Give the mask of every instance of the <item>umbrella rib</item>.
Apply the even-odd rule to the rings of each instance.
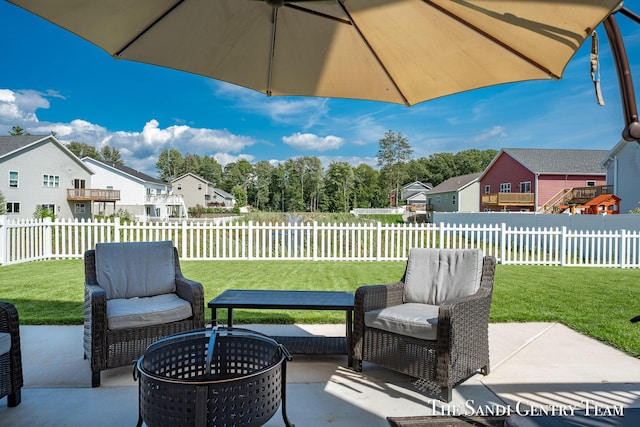
[[[271,41],[269,62],[268,73],[268,77],[266,93],[267,97],[272,95],[271,89],[273,70],[273,65],[275,52],[276,34],[277,23],[278,13],[278,8],[274,6],[272,14],[272,28]]]
[[[307,13],[311,14],[338,22],[349,25],[353,25],[350,21],[333,16],[323,13],[302,7],[298,5],[287,3],[285,3],[284,6],[293,9]]]
[[[112,56],[115,58],[120,57],[123,53],[125,51],[133,44],[152,28],[160,21],[162,20],[184,2],[184,0],[180,0],[167,10],[153,22],[141,31],[122,48]]]
[[[422,0],[422,2],[431,6],[474,31],[510,52],[547,74],[554,79],[558,80],[562,77],[557,75],[542,65],[531,58],[520,52],[471,23],[458,16],[429,0]]]
[[[379,57],[367,39],[361,31],[344,5],[342,1],[338,0],[337,2],[340,6],[348,18],[351,24],[355,30],[367,47],[375,59],[389,79],[392,84],[402,99],[404,104],[408,106],[411,105],[400,88],[397,83]]]

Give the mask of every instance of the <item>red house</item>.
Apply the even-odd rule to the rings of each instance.
[[[606,172],[601,166],[602,161],[606,158],[608,151],[604,150],[535,149],[505,148],[498,153],[480,177],[481,202],[480,211],[524,211],[552,213],[559,213],[562,206],[582,205],[600,194],[608,193],[606,182]]]

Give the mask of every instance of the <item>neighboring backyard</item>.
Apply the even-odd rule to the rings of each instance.
[[[490,322],[560,322],[580,332],[611,345],[636,357],[640,357],[640,324],[632,324],[628,319],[640,313],[640,272],[636,269],[497,265]],[[225,289],[305,289],[354,291],[361,285],[395,282],[403,275],[405,262],[218,261],[182,261],[181,266],[185,277],[203,283],[205,290],[205,304]],[[0,300],[14,303],[19,311],[21,324],[82,324],[84,271],[81,259],[33,262],[0,267]],[[236,310],[233,317],[240,323],[344,323],[344,312],[302,311],[264,311]],[[210,310],[206,308],[206,319],[210,320]],[[224,312],[219,314],[220,318],[227,318]]]

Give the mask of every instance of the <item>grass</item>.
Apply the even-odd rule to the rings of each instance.
[[[611,345],[636,357],[640,357],[640,325],[630,323],[628,319],[640,313],[640,291],[638,269],[608,269],[600,268],[497,265],[491,316],[491,322],[560,322],[577,331]],[[203,283],[205,290],[205,304],[225,289],[312,289],[354,291],[359,285],[395,282],[404,272],[404,262],[314,262],[292,261],[184,261],[180,264],[186,277]],[[27,263],[0,267],[0,300],[13,302],[19,311],[22,324],[83,324],[83,264],[81,260],[58,260]],[[234,317],[238,323],[344,323],[344,312],[317,311],[235,310]],[[223,309],[217,314],[224,319],[226,314]],[[206,309],[206,318],[210,319],[210,310]]]

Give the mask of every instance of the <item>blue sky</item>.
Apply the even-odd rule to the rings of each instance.
[[[365,163],[375,166],[379,141],[388,129],[408,137],[416,158],[440,152],[456,152],[467,149],[535,148],[610,149],[619,141],[623,122],[616,75],[604,28],[597,27],[600,43],[601,82],[605,105],[597,106],[589,70],[589,40],[566,67],[563,79],[514,83],[449,96],[410,107],[365,101],[302,97],[268,97],[253,91],[191,74],[133,62],[114,60],[101,49],[66,31],[4,1],[0,1],[0,135],[7,135],[12,126],[20,126],[32,134],[55,132],[64,144],[74,140],[101,147],[104,143],[119,149],[127,165],[155,176],[157,156],[163,149],[176,148],[184,154],[212,155],[223,165],[238,159],[279,161],[298,156],[318,156],[326,167],[331,161],[346,161],[354,165]],[[638,100],[640,95],[640,27],[623,16],[617,16],[631,64]],[[625,2],[630,10],[640,14],[640,0]]]

